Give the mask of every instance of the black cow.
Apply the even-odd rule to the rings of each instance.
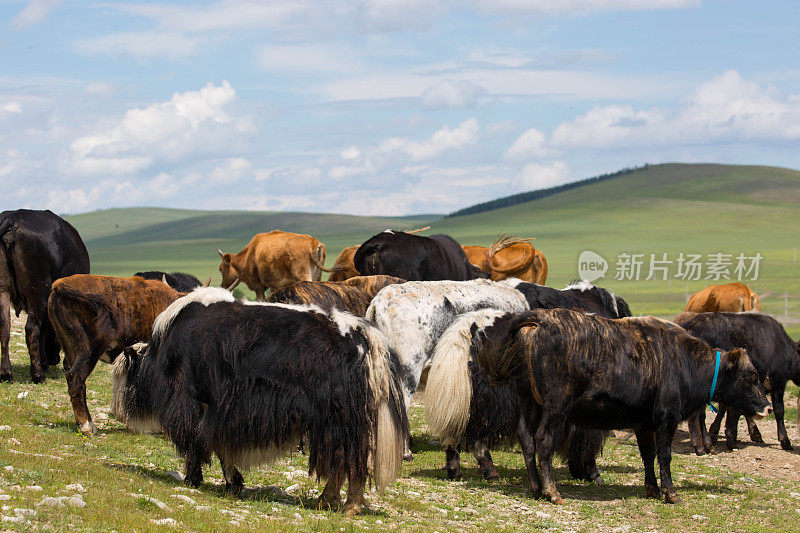
[[[390,275],[410,281],[428,281],[447,280],[462,281],[480,278],[490,278],[489,274],[481,271],[469,262],[461,246],[449,236],[440,234],[427,237],[391,230],[387,230],[370,238],[359,247],[354,256],[354,264],[360,275]]]
[[[87,249],[75,228],[60,217],[50,211],[21,210],[0,212],[0,341],[2,345],[2,362],[0,366],[0,381],[9,381],[13,379],[9,353],[11,306],[17,315],[24,310],[28,315],[26,326],[26,340],[31,362],[30,372],[33,383],[42,382],[49,365],[58,365],[60,348],[47,314],[47,302],[52,283],[57,279],[79,273],[88,273],[90,266]]]
[[[762,417],[769,413],[769,405],[759,382],[758,374],[745,350],[738,348],[722,353],[717,382],[712,392],[716,353],[709,345],[674,324],[652,317],[613,320],[565,309],[539,310],[499,318],[477,335],[484,341],[477,351],[477,360],[493,382],[505,382],[512,379],[527,379],[531,428],[535,428],[539,472],[533,475],[531,486],[554,503],[564,502],[556,489],[552,468],[552,456],[568,424],[597,429],[617,429],[634,428],[645,469],[645,486],[648,497],[659,497],[659,491],[653,460],[658,457],[661,481],[661,491],[667,504],[680,501],[670,476],[671,445],[678,423],[696,412],[710,398],[727,403],[746,415]]]
[[[349,482],[345,512],[354,515],[366,504],[363,493],[369,472],[380,492],[395,478],[400,469],[408,424],[399,382],[396,355],[388,349],[384,336],[365,320],[334,310],[329,313],[302,305],[238,303],[227,290],[216,288],[200,288],[173,303],[156,321],[149,346],[142,354],[130,349],[113,366],[112,413],[136,429],[162,429],[186,460],[186,481],[195,487],[202,482],[202,465],[210,462],[213,453],[219,456],[228,492],[239,493],[244,483],[238,468],[272,461],[295,448],[303,436],[309,441],[309,471],[328,480],[319,502],[323,508],[340,506],[340,488],[346,478]]]
[[[489,386],[485,374],[474,361],[474,344],[470,344],[475,332],[490,323],[500,312],[488,310],[464,314],[441,336],[433,356],[427,382],[425,398],[425,414],[429,429],[442,438],[447,448],[446,470],[448,479],[458,479],[462,476],[458,446],[461,441],[474,454],[484,477],[489,480],[498,478],[490,452],[500,441],[518,439],[525,455],[532,438],[521,416],[522,412],[515,384]],[[525,282],[518,279],[510,279],[499,283],[514,287],[524,295],[532,309],[567,308],[590,312],[608,318],[623,318],[631,315],[629,307],[623,299],[604,289],[584,282],[571,285],[561,290]],[[561,445],[573,478],[600,481],[596,460],[608,435],[606,431],[571,428]]]
[[[770,394],[777,425],[777,435],[783,449],[788,450],[793,449],[784,424],[784,395],[787,382],[791,380],[800,385],[800,349],[797,342],[792,341],[778,321],[769,316],[754,312],[734,313],[730,312],[696,313],[684,313],[675,318],[676,323],[693,335],[705,341],[712,346],[727,350],[740,347],[746,350],[759,374],[762,383]],[[689,428],[695,450],[699,454],[713,451],[712,442],[716,441],[722,420],[727,409],[726,432],[726,442],[729,449],[736,448],[739,413],[721,403],[719,412],[710,429],[709,434],[705,433],[705,409],[701,410],[697,417],[689,419]],[[764,442],[753,420],[748,419],[748,427],[753,442]]]
[[[529,304],[531,309],[552,309],[561,308],[578,310],[599,315],[608,318],[624,318],[632,315],[629,307],[625,300],[609,291],[586,282],[573,283],[563,289],[559,289],[522,281],[518,279],[512,278],[501,282],[509,285],[522,292]]]
[[[144,272],[138,272],[132,275],[143,279],[152,280],[165,281],[170,287],[179,292],[190,292],[197,287],[202,285],[199,279],[189,273],[177,272],[168,273],[160,271],[148,271]]]

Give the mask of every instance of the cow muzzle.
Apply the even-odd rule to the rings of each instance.
[[[753,416],[753,419],[758,420],[768,417],[772,410],[771,406],[767,405],[764,409]]]

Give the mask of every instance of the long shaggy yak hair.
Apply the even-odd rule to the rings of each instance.
[[[473,450],[485,476],[497,476],[490,457],[483,447],[491,449],[518,437],[524,450],[527,442],[519,433],[531,431],[521,419],[524,414],[516,387],[523,384],[508,383],[493,385],[475,359],[482,337],[476,333],[493,324],[504,312],[490,309],[471,312],[460,316],[441,337],[434,351],[425,392],[425,419],[431,433],[440,437],[446,447],[457,447],[460,442],[466,442]],[[562,439],[559,451],[567,460],[571,474],[578,479],[596,480],[599,476],[595,458],[601,453],[608,432],[571,427]],[[448,459],[448,477],[458,477],[458,467]]]
[[[343,281],[298,281],[289,286],[272,293],[267,302],[309,305],[315,305],[327,311],[334,309],[348,312],[356,316],[364,316],[371,301],[380,290],[387,286],[405,282],[400,278],[382,275],[356,276]]]
[[[197,486],[202,480],[202,465],[210,462],[212,453],[219,457],[229,491],[241,491],[243,480],[237,468],[269,462],[295,446],[303,435],[309,442],[309,473],[329,480],[319,501],[322,506],[339,506],[339,489],[346,478],[349,482],[346,512],[358,512],[364,504],[363,489],[369,474],[380,492],[396,477],[402,462],[403,448],[409,431],[397,374],[397,360],[382,334],[364,320],[336,310],[326,314],[321,308],[280,304],[255,304],[235,301],[229,292],[215,288],[201,288],[171,304],[157,319],[147,353],[142,357],[130,350],[114,365],[114,414],[137,430],[159,425],[186,460],[186,482]]]

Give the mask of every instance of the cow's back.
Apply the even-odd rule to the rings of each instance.
[[[320,244],[319,240],[309,235],[273,230],[272,232],[255,235],[248,246],[252,251],[252,258],[259,276],[263,282],[269,282],[276,280],[303,280],[303,274],[311,269],[313,265],[311,254],[316,253]],[[270,287],[269,283],[264,284]]]
[[[692,295],[687,303],[685,310],[699,313],[708,312],[740,312],[754,310],[760,310],[760,301],[757,296],[747,285],[737,282],[719,285],[710,285],[704,289]]]
[[[481,270],[487,272],[491,272],[491,265],[489,261],[488,254],[489,249],[481,246],[473,246],[471,245],[462,247],[469,262],[477,267]]]

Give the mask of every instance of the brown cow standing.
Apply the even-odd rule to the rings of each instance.
[[[147,280],[138,277],[124,278],[83,274],[78,274],[54,281],[48,303],[48,313],[59,343],[65,352],[64,365],[70,399],[78,428],[85,434],[94,434],[97,430],[89,412],[86,400],[86,380],[100,359],[110,364],[128,345],[149,341],[153,324],[157,316],[175,300],[185,294],[174,290],[161,281]]]
[[[747,285],[737,282],[719,285],[710,285],[690,297],[684,311],[700,313],[709,312],[728,312],[761,311],[761,304],[759,298]]]
[[[493,282],[513,277],[529,282],[544,285],[546,281],[548,272],[547,262],[544,255],[540,250],[536,250],[530,242],[531,239],[520,239],[512,236],[498,239],[488,248],[477,246],[464,246],[463,248],[470,262],[482,270],[491,273]]]
[[[273,291],[290,285],[297,281],[320,281],[322,272],[331,270],[324,267],[326,252],[325,246],[318,239],[307,235],[274,230],[268,233],[261,233],[254,236],[245,248],[236,254],[224,253],[218,249],[222,262],[219,269],[222,275],[222,287],[231,287],[239,281],[244,282],[250,290],[255,291],[258,301],[264,301],[267,288]]]
[[[353,259],[359,246],[351,246],[342,250],[336,260],[332,269],[334,271],[330,274],[329,281],[339,282],[361,275],[355,268]]]

